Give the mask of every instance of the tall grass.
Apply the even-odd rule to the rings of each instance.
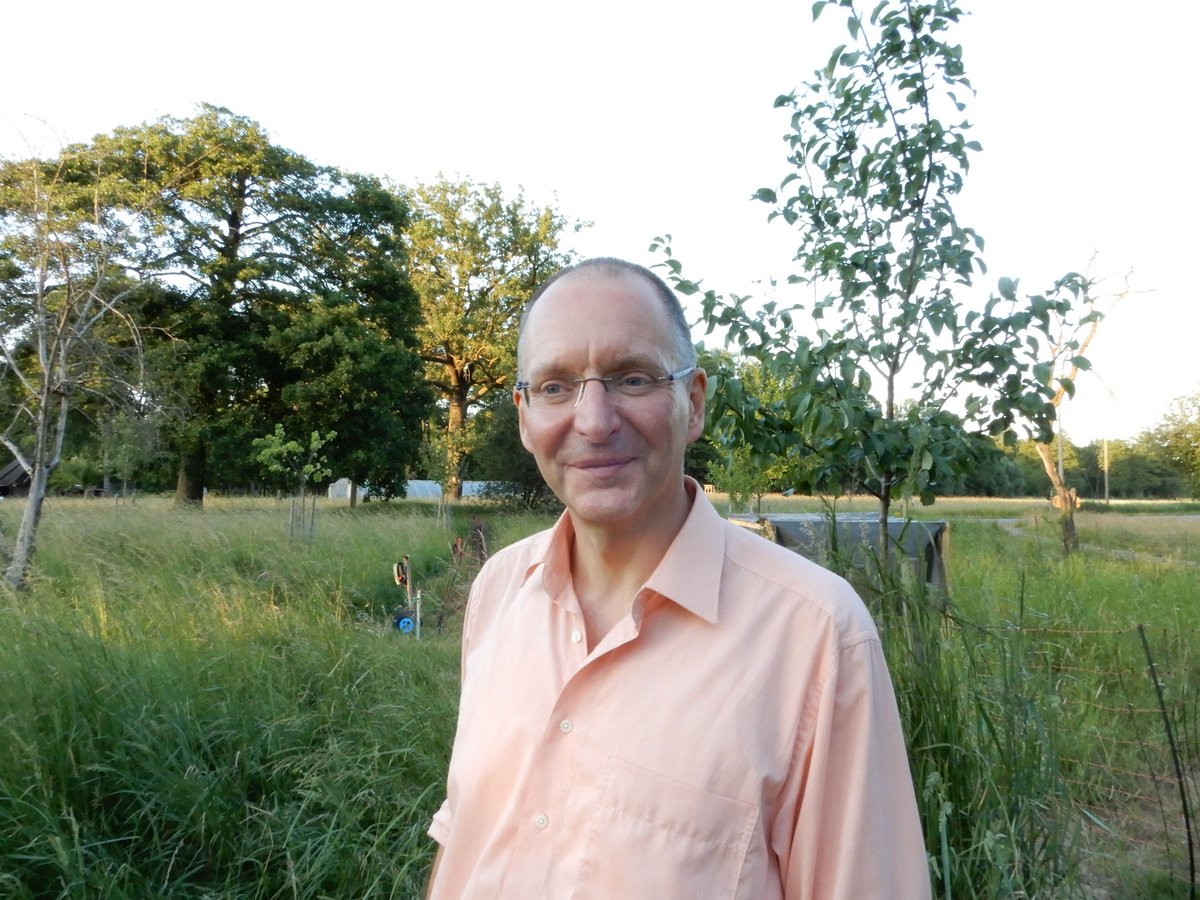
[[[1053,753],[1075,809],[1088,834],[1080,863],[1095,897],[1187,897],[1187,852],[1168,745],[1137,626],[1145,626],[1159,664],[1158,685],[1166,690],[1167,709],[1192,776],[1192,805],[1195,812],[1195,770],[1200,761],[1200,731],[1197,727],[1200,621],[1196,608],[1196,567],[1178,552],[1179,531],[1191,527],[1170,517],[1154,521],[1124,518],[1082,529],[1083,551],[1063,559],[1055,534],[1044,538],[1033,526],[1017,537],[993,523],[960,523],[955,526],[954,594],[963,617],[1017,636],[1025,648],[1027,679],[1037,684],[1038,708],[1051,710],[1055,724]]]
[[[491,551],[548,524],[550,516],[498,516],[486,508],[455,507],[448,528],[421,504],[369,504],[356,510],[320,505],[312,543],[287,539],[287,502],[210,501],[202,512],[147,499],[130,506],[57,498],[48,507],[30,592],[0,598],[0,897],[418,897],[433,846],[423,832],[443,793],[457,697],[457,621],[474,567],[451,554],[451,542],[481,513]],[[1118,723],[1102,711],[1122,701],[1123,682],[1105,673],[1140,668],[1111,644],[1114,631],[1145,621],[1165,635],[1163,681],[1189,712],[1180,720],[1195,764],[1195,581],[1189,525],[1155,528],[1127,517],[1080,517],[1085,553],[1064,560],[1042,505],[997,516],[994,504],[963,505],[951,528],[949,599],[903,579],[885,579],[866,592],[880,625],[906,729],[937,897],[1080,897],[1102,882],[1109,896],[1181,896],[1178,881],[1096,843],[1092,826],[1115,787],[1105,772],[1137,768],[1144,743],[1106,740]],[[407,553],[424,603],[427,636],[420,642],[391,628],[390,611],[408,600],[393,582],[391,564]],[[20,504],[0,503],[0,526],[11,536]]]
[[[906,566],[852,572],[835,554],[831,563],[849,577],[869,604],[879,629],[901,712],[936,897],[948,898],[1080,897],[1077,869],[1080,827],[1058,766],[1057,734],[1060,718],[1050,683],[1032,662],[1022,630],[966,621],[949,595],[914,580]]]
[[[426,515],[320,515],[314,543],[289,542],[281,510],[220,508],[185,513],[144,501],[129,509],[56,503],[46,520],[33,587],[26,596],[4,596],[0,624],[8,649],[0,662],[0,895],[15,897],[419,897],[431,849],[423,830],[441,798],[456,705],[457,644],[449,636],[418,643],[389,627],[386,611],[398,601],[389,565],[401,552],[411,553],[415,573],[432,568],[449,544]]]

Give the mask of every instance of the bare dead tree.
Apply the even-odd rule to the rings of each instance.
[[[1078,307],[1084,314],[1077,320],[1058,320],[1054,341],[1048,349],[1051,361],[1050,370],[1056,386],[1051,402],[1057,411],[1061,409],[1062,401],[1074,395],[1076,381],[1081,370],[1089,365],[1085,356],[1106,314],[1113,306],[1131,293],[1130,272],[1122,276],[1122,287],[1115,292],[1097,294],[1096,289],[1100,283],[1088,275],[1082,279],[1082,293]],[[1058,510],[1062,549],[1066,556],[1080,549],[1074,514],[1081,502],[1074,488],[1067,485],[1059,466],[1053,444],[1039,441],[1035,446],[1052,487],[1052,505]],[[1096,262],[1094,255],[1088,272]],[[1061,419],[1058,425],[1061,438]]]
[[[143,285],[135,271],[122,261],[130,220],[140,214],[136,208],[111,204],[106,197],[114,182],[99,171],[90,171],[85,148],[66,149],[56,161],[31,160],[0,165],[0,259],[5,264],[0,276],[0,408],[0,440],[31,477],[28,498],[15,539],[6,554],[4,580],[16,591],[25,588],[50,477],[60,463],[71,408],[92,397],[137,396],[144,376],[138,324],[125,308]]]

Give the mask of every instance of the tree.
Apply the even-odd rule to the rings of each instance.
[[[395,304],[381,298],[369,305],[319,298],[309,302],[307,312],[270,331],[265,341],[265,349],[278,363],[280,421],[290,433],[335,433],[323,450],[331,470],[359,485],[366,485],[371,496],[403,496],[409,463],[418,458],[422,423],[430,409],[430,393],[421,383],[421,363],[412,348],[412,307],[405,303]]]
[[[305,444],[287,436],[282,425],[277,424],[272,433],[253,441],[253,446],[257,450],[256,459],[269,473],[289,475],[298,499],[298,514],[294,504],[289,519],[289,536],[294,536],[297,530],[303,532],[306,522],[305,507],[309,482],[328,478],[331,472],[326,457],[319,451],[337,436],[335,432],[329,432],[323,435],[316,431],[311,432]]]
[[[113,476],[121,482],[121,495],[125,497],[131,482],[135,482],[143,471],[156,460],[160,453],[158,442],[158,430],[152,418],[143,410],[135,408],[124,408],[115,410],[99,422],[102,478],[106,489],[112,489],[110,483]]]
[[[24,587],[33,555],[48,482],[60,462],[72,410],[91,397],[115,402],[139,393],[141,380],[140,332],[126,309],[143,284],[128,262],[130,225],[146,213],[146,204],[124,184],[103,174],[103,159],[80,147],[66,148],[57,160],[6,163],[0,169],[0,393],[3,403],[0,440],[31,477],[29,494],[10,559],[6,560],[5,581],[16,590]],[[124,194],[124,215],[115,215],[109,201]]]
[[[1006,456],[1019,468],[1028,495],[1046,498],[1045,484],[1046,474],[1043,460],[1039,450],[1039,441],[1032,439],[1021,440],[1006,448]],[[1063,461],[1063,481],[1072,491],[1077,492],[1083,486],[1085,475],[1080,459],[1079,450],[1070,439],[1069,434],[1062,433],[1061,438]],[[1056,461],[1059,442],[1057,436],[1054,443]]]
[[[151,358],[164,377],[160,407],[176,411],[167,439],[179,458],[176,500],[199,502],[211,472],[218,471],[232,484],[248,482],[256,470],[249,442],[280,422],[296,433],[337,430],[341,438],[328,452],[356,478],[376,478],[390,490],[402,489],[404,468],[415,456],[419,423],[427,412],[414,345],[420,306],[407,278],[402,233],[409,220],[404,198],[374,178],[322,166],[275,144],[258,123],[217,107],[205,106],[191,119],[168,118],[96,138],[95,144],[121,160],[121,177],[161,192],[152,223],[138,234],[142,270],[179,290],[145,312],[155,336]]]
[[[1079,450],[1079,457],[1091,495],[1098,498],[1159,499],[1177,498],[1187,495],[1188,477],[1168,456],[1164,447],[1152,432],[1144,432],[1134,440],[1111,440],[1095,442]]]
[[[1200,390],[1192,394],[1175,399],[1161,424],[1153,430],[1154,441],[1162,447],[1167,458],[1188,476],[1191,497],[1200,497]]]
[[[1049,327],[1051,316],[1067,311],[1080,286],[1076,277],[1065,278],[1047,294],[1018,297],[1016,281],[1004,277],[982,308],[965,309],[959,298],[983,268],[979,235],[958,222],[952,207],[978,145],[966,140],[965,97],[970,91],[959,48],[945,37],[963,13],[955,4],[879,3],[865,19],[852,0],[817,0],[814,17],[832,6],[843,11],[854,48],[839,47],[801,92],[778,97],[776,106],[791,109],[790,172],[778,189],[762,188],[755,196],[773,206],[771,216],[799,229],[798,270],[788,282],[809,287],[818,299],[810,306],[773,300],[756,305],[748,297],[722,296],[684,277],[666,238],[657,240],[678,291],[699,293],[709,330],[721,327],[740,352],[758,360],[781,381],[787,375],[794,387],[787,397],[771,403],[745,394],[730,382],[715,385],[714,417],[722,429],[763,454],[784,457],[798,447],[818,461],[808,475],[813,486],[823,490],[861,489],[879,500],[881,557],[887,561],[886,523],[893,500],[914,497],[932,503],[939,486],[962,474],[977,448],[971,434],[1003,435],[1018,421],[1028,421],[1038,434],[1050,433],[1052,388],[1038,377],[1028,353]],[[796,335],[793,328],[811,319],[815,335]]]
[[[981,497],[1013,497],[1024,496],[1026,489],[1026,480],[1019,466],[1007,455],[1001,452],[998,444],[990,438],[980,438],[981,441],[990,441],[992,445],[980,448],[980,452],[974,457],[974,464],[970,466],[959,482],[960,489],[954,492],[962,496]]]
[[[756,452],[752,446],[729,436],[723,443],[726,451],[723,459],[708,467],[709,476],[716,489],[728,495],[732,507],[741,508],[753,500],[755,512],[761,512],[762,499],[767,492],[786,489],[804,481],[806,459],[799,448],[790,448],[786,456],[766,456]],[[792,379],[785,374],[783,382],[778,380],[759,361],[745,359],[733,364],[729,385],[766,403],[780,402],[793,388]],[[721,359],[729,360],[728,354],[713,355],[705,353],[703,366],[710,372],[728,371]]]
[[[484,494],[488,499],[514,502],[527,510],[552,505],[557,502],[542,476],[532,455],[524,448],[519,435],[517,408],[510,393],[498,393],[476,417],[477,449],[466,462],[465,470],[474,478],[487,482]]]
[[[418,332],[427,380],[445,405],[446,493],[456,499],[461,498],[460,464],[471,444],[469,415],[496,391],[510,391],[514,380],[517,331],[522,310],[538,284],[570,261],[571,255],[559,247],[564,234],[584,226],[571,223],[552,207],[531,208],[519,192],[514,199],[506,199],[499,185],[482,185],[466,180],[451,181],[444,178],[431,185],[420,185],[409,194],[414,220],[407,236],[412,282],[420,296],[423,320]]]
[[[1093,295],[1093,283],[1090,279],[1082,282],[1081,305],[1082,315],[1074,322],[1067,311],[1057,311],[1054,330],[1047,347],[1048,360],[1040,364],[1038,369],[1045,383],[1054,389],[1049,401],[1057,410],[1064,399],[1074,395],[1075,383],[1080,371],[1090,367],[1084,355],[1097,332],[1104,315],[1097,307]],[[1059,442],[1055,446],[1047,439],[1038,440],[1036,448],[1044,470],[1052,485],[1052,504],[1059,512],[1061,542],[1064,554],[1070,554],[1078,550],[1079,542],[1074,520],[1074,511],[1080,503],[1076,489],[1067,484],[1064,471],[1060,467],[1056,453],[1063,448],[1060,422]]]
[[[1106,293],[1101,287],[1102,281],[1089,276],[1085,277],[1076,276],[1074,286],[1077,301],[1073,307],[1055,309],[1048,329],[1045,349],[1040,352],[1035,370],[1049,396],[1049,403],[1057,410],[1064,399],[1074,396],[1078,373],[1091,367],[1084,355],[1097,333],[1107,308],[1124,299],[1131,293],[1129,273],[1123,277],[1123,287]],[[1060,438],[1058,444],[1052,444],[1048,435],[1042,435],[1036,446],[1043,468],[1052,485],[1052,504],[1058,509],[1063,552],[1068,555],[1078,550],[1079,543],[1074,521],[1074,511],[1079,504],[1077,491],[1067,483],[1058,463],[1058,453],[1062,445],[1060,422]]]

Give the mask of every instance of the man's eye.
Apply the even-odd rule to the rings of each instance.
[[[556,396],[568,392],[570,389],[568,385],[562,382],[553,381],[549,381],[542,384],[538,390],[538,392],[545,396]]]
[[[630,372],[621,374],[617,381],[620,388],[628,390],[643,390],[654,385],[654,380],[648,375],[641,372]]]

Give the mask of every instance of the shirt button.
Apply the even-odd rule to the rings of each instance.
[[[582,634],[580,630],[572,630],[570,637],[572,642],[577,644],[582,641]]]
[[[572,731],[573,725],[570,719],[565,719],[560,722],[560,730],[564,735],[569,733]]]
[[[544,814],[539,814],[534,817],[534,825],[537,830],[544,830],[548,825],[548,817]]]

